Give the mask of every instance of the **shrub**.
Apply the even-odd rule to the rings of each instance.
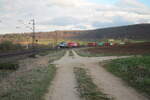
[[[5,51],[14,50],[23,49],[23,47],[19,44],[14,44],[10,41],[4,41],[0,43],[0,51]]]
[[[8,63],[0,63],[0,70],[17,70],[19,67],[20,66],[16,63],[10,62],[6,62]]]

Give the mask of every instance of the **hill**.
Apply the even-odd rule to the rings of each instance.
[[[82,39],[95,39],[93,40],[100,39],[106,39],[110,38],[117,39],[126,39],[141,40],[150,40],[150,24],[138,24],[136,25],[132,25],[117,27],[108,28],[100,29],[93,30],[89,30],[82,32],[78,32],[80,33],[73,38]]]
[[[110,38],[117,39],[124,39],[141,40],[150,40],[150,24],[135,24],[137,25],[132,25],[116,27],[107,28],[91,30],[82,30],[84,31],[79,30],[63,31],[45,32],[36,32],[36,40],[42,41],[45,40],[43,41],[55,40],[53,41],[60,39],[68,39],[85,40],[93,40],[110,39]],[[26,33],[18,34],[20,33],[13,34],[9,33],[11,34],[0,35],[0,41],[7,40],[16,41],[14,42],[19,42],[32,41],[32,33]]]

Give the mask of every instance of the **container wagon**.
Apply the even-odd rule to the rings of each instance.
[[[97,43],[96,42],[95,42],[88,43],[88,46],[91,47],[96,47],[97,45]]]

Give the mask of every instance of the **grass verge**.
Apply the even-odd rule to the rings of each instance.
[[[107,95],[106,95],[100,91],[97,87],[93,82],[91,77],[88,75],[86,70],[82,68],[74,68],[74,71],[78,86],[77,87],[78,90],[80,94],[80,96],[86,100],[112,100],[112,99],[107,97]]]
[[[43,100],[43,98],[42,98],[45,93],[46,91],[47,93],[47,89],[54,76],[55,76],[56,68],[55,66],[50,64],[48,67],[37,68],[27,72],[26,73],[21,75],[22,76],[16,76],[16,80],[11,85],[11,87],[14,87],[12,88],[10,88],[6,90],[3,89],[5,88],[1,88],[1,91],[6,91],[1,94],[0,95],[0,100]]]
[[[126,58],[113,60],[108,63],[104,65],[107,70],[111,72],[117,76],[121,77],[122,79],[126,81],[132,86],[148,95],[150,98],[150,56],[140,56],[142,57],[138,57]]]

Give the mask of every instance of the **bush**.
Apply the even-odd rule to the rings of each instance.
[[[2,41],[4,42],[0,43],[0,51],[5,51],[14,50],[23,49],[23,47],[19,44],[14,44],[10,41]]]
[[[20,66],[16,63],[8,62],[6,63],[0,63],[0,70],[17,70],[19,67]]]

